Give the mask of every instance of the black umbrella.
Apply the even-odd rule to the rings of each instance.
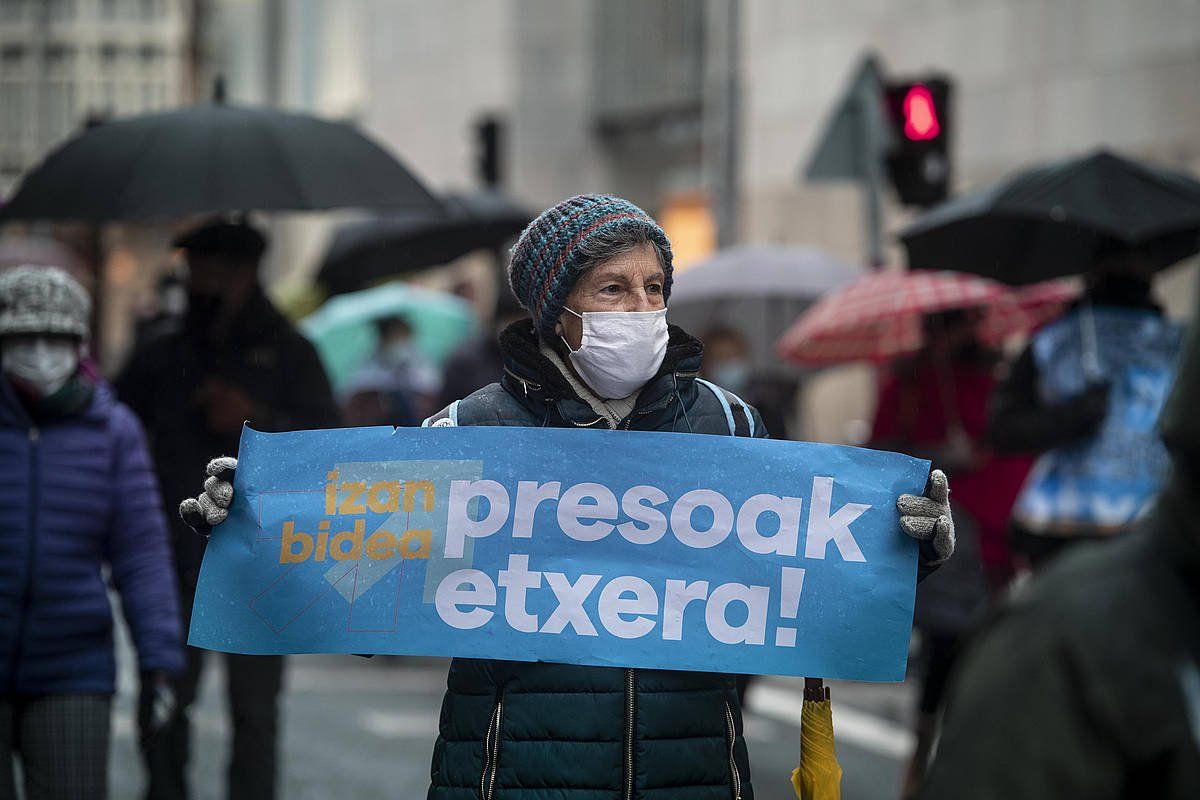
[[[231,210],[310,210],[340,207],[392,207],[437,214],[439,203],[398,160],[352,126],[276,110],[230,106],[218,102],[103,123],[87,130],[50,154],[42,164],[26,175],[16,195],[0,211],[0,219],[73,219],[97,221],[163,218]]]
[[[408,214],[381,218],[344,225],[337,230],[318,271],[317,280],[330,295],[357,290],[382,280],[451,261],[475,250],[496,249],[515,236],[532,220],[534,214],[496,190],[469,194],[447,194],[443,199],[446,215]]]
[[[1200,182],[1184,174],[1133,161],[1103,150],[1020,172],[994,185],[942,204],[917,220],[900,234],[908,255],[910,269],[948,269],[969,272],[1017,285],[1086,272],[1102,257],[1135,247],[1155,268],[1162,269],[1200,251]]]

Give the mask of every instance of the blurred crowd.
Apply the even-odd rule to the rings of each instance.
[[[1154,268],[1135,247],[1099,256],[1082,275],[1082,286],[1004,341],[984,335],[991,310],[1010,296],[910,308],[912,346],[879,359],[875,410],[867,446],[925,457],[951,477],[958,552],[917,589],[914,675],[922,685],[906,797],[1182,797],[1180,787],[1195,787],[1200,676],[1196,673],[1197,529],[1197,352],[1180,360],[1183,335],[1153,297]],[[16,755],[31,797],[104,796],[114,670],[109,587],[117,593],[136,646],[141,678],[138,723],[149,798],[188,797],[189,715],[208,654],[184,644],[205,543],[173,511],[215,454],[235,455],[243,422],[265,431],[364,425],[416,426],[441,408],[499,379],[507,368],[497,338],[527,314],[503,285],[491,314],[477,315],[453,295],[389,284],[338,301],[360,307],[295,324],[272,305],[259,280],[267,236],[242,219],[213,218],[176,239],[180,267],[162,281],[160,309],[139,324],[136,346],[111,382],[90,357],[91,302],[69,273],[51,266],[22,266],[0,272],[0,520],[7,533],[0,540],[0,678],[8,688],[0,705],[0,797],[10,796]],[[277,796],[282,656],[225,655],[233,739],[227,796],[259,800]],[[763,359],[757,326],[714,319],[699,333],[704,345],[702,375],[756,409],[775,438],[797,437],[797,393],[815,368],[782,370],[780,359]],[[321,347],[341,348],[349,330],[358,338],[355,363],[332,368]],[[434,319],[458,319],[453,348],[428,346]],[[1167,418],[1165,446],[1157,423],[1179,369],[1185,372]],[[1057,749],[1061,756],[1039,772],[1035,763]],[[1102,791],[1104,785],[1136,787],[1132,795]],[[876,331],[872,345],[900,334]]]

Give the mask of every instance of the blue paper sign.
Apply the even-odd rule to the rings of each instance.
[[[840,446],[674,433],[483,427],[400,429],[384,427],[269,434],[243,430],[231,515],[211,536],[200,576],[188,641],[202,648],[239,653],[388,653],[889,681],[903,680],[913,609],[917,547],[898,527],[896,496],[924,489],[930,463],[901,455]]]
[[[1145,512],[1166,481],[1171,460],[1157,432],[1157,421],[1173,382],[1182,340],[1182,327],[1159,314],[1136,310],[1101,307],[1077,310],[1041,330],[1031,346],[1039,376],[1039,391],[1044,404],[1061,404],[1082,394],[1089,382],[1104,381],[1110,386],[1106,416],[1095,436],[1042,454],[1030,473],[1014,507],[1014,517],[1032,531],[1061,536],[1119,531]]]

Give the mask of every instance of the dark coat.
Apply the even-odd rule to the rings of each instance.
[[[332,427],[338,424],[338,414],[326,376],[312,345],[258,291],[232,324],[223,344],[205,342],[184,327],[164,333],[134,352],[116,383],[118,394],[142,420],[151,446],[166,505],[174,509],[183,498],[195,495],[207,462],[216,455],[237,453],[238,432],[222,435],[210,432],[198,396],[207,378],[216,378],[240,388],[255,404],[249,423],[256,429],[266,431]],[[206,540],[187,527],[175,512],[170,514],[171,539],[181,586],[186,596],[193,594]]]
[[[680,800],[753,799],[739,700],[733,675],[482,660],[456,659],[451,666],[432,766],[431,800],[510,798],[570,800],[616,800],[635,797]],[[459,425],[594,427],[605,424],[585,401],[578,397],[555,366],[539,352],[528,320],[511,325],[500,337],[505,358],[503,378],[435,416],[426,424],[448,424],[452,413]],[[700,342],[672,327],[667,354],[658,375],[642,390],[634,410],[617,428],[730,435],[730,422],[747,435],[753,419],[755,436],[768,436],[755,409],[731,403],[728,411],[714,392],[696,382],[702,351]]]
[[[1200,574],[1200,479],[1177,477],[1160,498],[1157,508],[1137,529],[1113,541],[1079,546],[1046,569],[1023,594],[1009,604],[967,653],[951,692],[939,751],[921,797],[930,800],[973,798],[980,800],[1061,800],[1188,799],[1200,797]]]
[[[182,668],[183,658],[174,579],[168,547],[166,522],[142,432],[130,409],[117,402],[107,384],[98,383],[86,410],[35,426],[6,379],[0,378],[0,683],[2,694],[110,694],[114,689],[113,621],[102,568],[107,562],[137,649],[140,669],[174,672]]]

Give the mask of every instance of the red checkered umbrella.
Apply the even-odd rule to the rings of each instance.
[[[925,315],[954,310],[980,309],[985,312],[978,332],[985,342],[996,344],[1005,337],[1030,330],[1056,315],[1076,291],[1067,283],[1040,284],[1016,292],[994,281],[955,271],[879,271],[825,296],[797,320],[776,345],[780,356],[801,365],[825,365],[861,360],[882,362],[915,352],[923,345],[922,319]]]
[[[988,307],[978,329],[980,340],[989,345],[997,346],[1009,337],[1032,331],[1061,315],[1068,304],[1079,296],[1081,289],[1079,281],[1072,279],[1047,281],[1009,290],[1006,300]]]

